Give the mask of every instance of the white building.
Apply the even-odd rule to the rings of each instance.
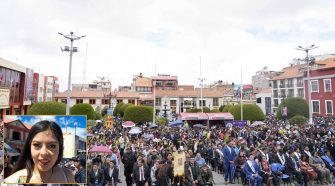
[[[86,149],[86,139],[83,138],[73,134],[64,132],[63,134],[64,142],[64,146],[63,157],[66,158],[72,158],[77,156],[79,151],[80,152],[87,150]]]
[[[269,88],[264,89],[264,88],[257,94],[256,95],[256,103],[262,110],[265,115],[267,115],[271,113],[272,111],[272,90],[273,89]]]

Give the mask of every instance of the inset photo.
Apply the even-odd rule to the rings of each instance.
[[[40,115],[34,116],[30,115],[28,116],[6,115],[3,121],[4,129],[3,133],[4,143],[4,159],[3,168],[4,183],[20,184],[29,183],[34,183],[38,184],[45,183],[59,184],[66,183],[70,183],[74,184],[81,183],[86,183],[86,131],[87,121],[86,116],[50,116]]]

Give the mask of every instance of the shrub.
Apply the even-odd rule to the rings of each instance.
[[[290,98],[286,98],[286,99],[282,101],[277,110],[277,118],[281,119],[283,118],[282,113],[282,109],[283,107],[287,107],[287,118],[290,119],[295,116],[298,115],[304,116],[304,117],[308,118],[309,114],[308,105],[306,101],[303,98],[291,97]]]
[[[118,111],[121,117],[125,116],[124,115],[124,111],[130,106],[135,106],[132,104],[128,103],[126,104],[122,104],[119,109]]]
[[[136,123],[142,122],[141,123],[149,122],[153,121],[153,107],[151,106],[130,106],[129,108],[128,106],[124,112],[124,116],[123,119],[128,121],[132,121]]]
[[[113,111],[113,115],[116,116],[122,115],[120,113],[120,108],[125,104],[122,102],[120,103],[118,103],[115,107]]]
[[[221,111],[218,109],[214,109],[210,111],[213,113],[219,113]]]
[[[66,113],[66,104],[59,102],[41,102],[33,104],[30,109],[28,113],[30,115],[65,115]]]
[[[231,110],[234,106],[232,105],[225,105],[222,110],[222,112],[230,112]]]
[[[297,115],[293,117],[289,120],[291,124],[296,125],[294,124],[301,125],[307,123],[308,119],[305,117],[301,115]]]
[[[93,107],[89,104],[88,103],[84,103],[82,104],[76,104],[71,107],[70,110],[71,115],[86,115],[87,117],[87,119],[94,119],[94,111]]]
[[[264,120],[265,118],[265,116],[262,110],[255,104],[243,104],[243,120],[257,121]],[[241,118],[241,106],[239,103],[238,105],[234,105],[232,109],[230,109],[230,110],[233,115],[235,120],[240,120]]]

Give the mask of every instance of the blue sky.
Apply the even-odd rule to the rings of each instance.
[[[24,124],[32,125],[39,121],[43,120],[47,120],[54,121],[59,124],[62,129],[63,132],[67,131],[68,132],[72,132],[70,133],[74,134],[74,128],[75,130],[74,124],[77,123],[76,134],[79,136],[85,139],[86,139],[86,117],[84,116],[41,116],[28,116],[24,115],[26,116],[4,116],[7,118],[13,119],[17,119],[21,120]],[[67,128],[65,127],[67,124]]]

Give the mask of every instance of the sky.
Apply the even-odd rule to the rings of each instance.
[[[86,116],[51,116],[46,115],[32,116],[27,115],[23,116],[13,115],[9,115],[5,118],[17,120],[21,120],[24,124],[33,125],[39,121],[44,120],[54,121],[61,127],[63,132],[69,132],[73,134],[75,134],[75,124],[74,126],[75,122],[77,126],[76,129],[76,135],[86,139]]]
[[[260,0],[247,1],[243,0],[170,0],[166,1],[160,0],[56,0],[0,0],[0,21],[1,25],[0,40],[0,57],[27,67],[32,68],[35,72],[59,77],[60,91],[67,89],[69,65],[69,54],[61,51],[60,47],[69,46],[70,42],[56,33],[69,34],[72,30],[77,36],[86,35],[86,37],[74,42],[74,46],[78,47],[79,52],[73,55],[72,72],[72,83],[88,83],[100,77],[106,77],[111,80],[114,89],[121,85],[130,85],[132,81],[132,76],[141,73],[145,76],[149,77],[159,73],[178,76],[179,84],[199,86],[200,68],[200,55],[201,57],[201,76],[206,79],[204,83],[209,84],[218,80],[225,82],[241,82],[241,68],[243,73],[242,78],[242,84],[251,83],[251,76],[266,66],[271,70],[280,70],[291,62],[295,58],[304,58],[304,52],[296,50],[297,46],[306,46],[314,44],[319,47],[310,53],[316,55],[327,53],[335,53],[335,26],[334,22],[335,12],[335,1],[329,0],[318,1],[314,0],[282,0],[278,1]]]

